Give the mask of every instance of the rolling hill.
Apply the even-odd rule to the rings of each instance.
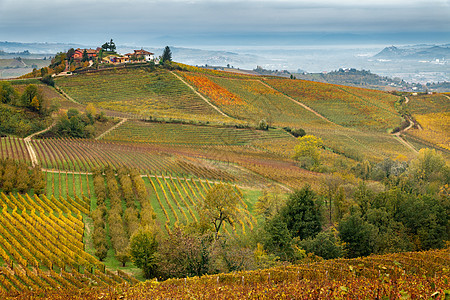
[[[308,186],[317,194],[324,217],[324,229],[338,230],[337,214],[350,214],[353,207],[385,205],[366,218],[387,221],[389,212],[403,207],[409,182],[407,176],[393,177],[421,154],[421,148],[433,148],[448,159],[448,119],[450,98],[444,94],[420,95],[416,96],[300,80],[224,72],[172,63],[171,67],[118,68],[55,77],[55,88],[41,84],[37,80],[11,81],[19,96],[31,82],[59,109],[49,119],[70,121],[67,112],[82,111],[82,119],[109,117],[109,121],[97,126],[93,138],[73,138],[56,130],[32,136],[7,135],[0,137],[0,208],[0,294],[22,297],[42,296],[56,299],[113,297],[122,298],[183,298],[189,296],[215,298],[287,298],[303,293],[317,299],[367,297],[445,297],[448,284],[448,249],[325,261],[294,246],[300,264],[288,266],[259,246],[259,230],[265,230],[264,202],[273,199],[281,206],[292,191]],[[268,269],[227,274],[212,270],[219,275],[136,284],[144,279],[136,263],[121,260],[115,229],[124,228],[119,238],[128,242],[138,228],[153,224],[162,238],[183,227],[186,231],[202,230],[200,209],[210,190],[224,183],[231,185],[239,218],[221,227],[219,235],[247,246],[234,253],[234,260],[249,255]],[[300,131],[321,139],[320,165],[292,158],[299,140],[294,135]],[[397,221],[389,231],[413,237],[409,250],[422,249],[421,239],[431,238],[421,231],[412,234],[413,225]],[[41,174],[42,190],[36,185],[21,181],[37,169]],[[445,203],[445,187],[435,192],[440,198],[434,205]],[[425,220],[435,224],[440,211]],[[440,181],[434,181],[430,186],[439,186]],[[103,114],[87,115],[94,110]],[[399,202],[387,203],[393,197]],[[16,111],[26,109],[15,105]],[[221,266],[230,263],[222,259]]]

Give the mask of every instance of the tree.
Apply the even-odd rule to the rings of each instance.
[[[263,119],[259,121],[258,125],[258,129],[261,130],[267,131],[269,127],[269,126],[266,120],[264,119]]]
[[[280,215],[275,215],[274,217],[266,222],[264,226],[264,248],[284,260],[289,260],[293,255],[293,249],[291,245],[292,237],[290,232],[285,221],[281,217]]]
[[[234,224],[234,219],[238,213],[237,207],[239,200],[239,198],[232,186],[228,184],[221,183],[216,185],[207,192],[205,199],[199,208],[199,214],[203,222],[211,224],[214,226],[215,235],[217,240],[220,229],[225,221],[230,224]]]
[[[139,268],[143,270],[144,276],[147,279],[152,278],[150,277],[155,276],[156,272],[157,261],[156,257],[158,245],[155,234],[148,229],[141,229],[134,233],[130,240],[130,253],[132,262]]]
[[[97,113],[95,106],[91,103],[89,103],[86,107],[86,113],[89,114],[93,116],[95,116]]]
[[[445,160],[442,155],[438,153],[433,149],[424,148],[420,149],[419,153],[416,159],[412,160],[410,166],[410,172],[414,179],[418,181],[429,181],[444,180],[444,173],[449,170],[446,166]]]
[[[339,236],[345,244],[346,256],[352,258],[363,256],[367,256],[373,252],[375,247],[375,243],[378,231],[374,225],[370,224],[361,217],[361,213],[357,209],[353,208],[348,216],[344,218],[338,226]]]
[[[10,103],[14,104],[14,103],[17,98],[17,93],[14,89],[9,82],[5,81],[1,81],[0,84],[0,102],[3,103]]]
[[[167,62],[171,62],[172,60],[172,54],[170,49],[169,46],[166,46],[163,52],[162,58],[161,61],[163,63]]]
[[[85,62],[87,62],[89,59],[87,52],[87,51],[85,48],[82,55],[82,60],[80,61]]]
[[[38,87],[37,86],[33,84],[29,84],[25,89],[25,90],[21,96],[21,101],[22,105],[28,108],[36,108],[32,105],[33,99],[35,96],[36,98],[39,104],[40,103],[43,97],[41,93],[38,91]]]
[[[295,146],[294,151],[294,158],[297,159],[304,158],[302,157],[311,158],[313,161],[314,165],[318,165],[320,158],[320,149],[323,145],[323,141],[319,138],[312,135],[305,135],[298,138],[299,143]]]
[[[282,208],[285,201],[279,197],[279,193],[269,193],[266,191],[264,191],[262,196],[259,197],[254,206],[254,210],[257,214],[262,216],[267,220],[271,218],[280,211],[281,207]]]
[[[299,190],[296,191],[290,195],[285,206],[281,209],[280,214],[281,218],[285,222],[288,229],[292,236],[293,237],[298,237],[301,239],[313,238],[321,231],[322,225],[322,218],[321,209],[316,194],[308,185]]]
[[[75,53],[75,52],[74,48],[70,48],[67,52],[66,54],[67,60],[70,60],[68,61],[72,60]]]
[[[208,272],[209,253],[208,249],[211,239],[211,234],[206,234],[188,233],[176,226],[161,243],[159,247],[160,260],[158,262],[158,272],[163,278],[200,276]]]
[[[101,46],[102,50],[107,51],[109,49],[109,45],[108,42],[106,42]]]
[[[310,238],[299,242],[298,245],[308,253],[312,253],[325,259],[332,259],[342,257],[344,250],[343,245],[337,236],[336,232],[331,229],[321,232],[314,238]]]
[[[116,46],[114,42],[113,43],[113,39],[111,39],[109,45],[109,47],[110,51],[114,52],[116,50]]]

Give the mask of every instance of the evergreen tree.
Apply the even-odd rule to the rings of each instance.
[[[166,46],[163,53],[161,61],[163,63],[167,62],[171,62],[172,60],[172,54],[170,49],[169,46]]]

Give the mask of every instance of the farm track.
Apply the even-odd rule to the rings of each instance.
[[[169,72],[172,74],[182,82],[188,87],[197,95],[209,105],[222,115],[231,119],[235,119],[221,111],[220,109],[213,104],[205,97],[196,90],[188,83],[179,76],[172,71]]]
[[[109,129],[101,134],[97,137],[96,136],[95,140],[98,140],[102,138],[107,134],[114,130],[123,124],[129,119],[126,118],[122,118],[122,120],[120,122]]]
[[[54,121],[49,127],[45,129],[38,132],[32,134],[24,138],[24,141],[28,152],[31,159],[32,165],[33,167],[39,164],[39,161],[38,163],[36,152],[35,152],[31,143],[31,138],[33,138],[35,136],[43,133],[46,132],[52,128],[56,125],[56,121]]]
[[[341,125],[335,123],[327,118],[308,106],[279,91],[268,84],[260,80],[257,80],[267,87],[274,90],[279,92],[288,99],[301,106],[307,110],[313,113],[320,118],[338,127],[353,130],[350,128],[348,128]],[[399,141],[400,143],[410,149],[416,154],[419,152],[409,143],[400,136],[401,133],[411,128],[414,124],[409,118],[408,120],[411,124],[405,129],[395,134],[395,140]],[[349,135],[345,133],[345,136],[372,152],[373,152],[373,150]],[[405,103],[409,103],[409,98],[405,97],[406,99]]]
[[[412,118],[407,117],[409,124],[405,129],[401,130],[400,131],[393,134],[401,143],[410,149],[416,154],[418,154],[418,152],[412,144],[411,144],[401,137],[401,134],[407,131],[413,127],[414,126],[414,122],[410,119]],[[408,97],[405,97],[405,104],[409,103],[409,101],[410,101]]]
[[[283,93],[274,88],[268,84],[260,80],[256,80],[258,81],[267,87],[276,91],[280,93],[285,97],[290,100],[316,115],[318,117],[324,120],[337,126],[340,126],[319,113],[303,103],[302,103]]]

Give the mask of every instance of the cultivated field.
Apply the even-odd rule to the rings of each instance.
[[[209,106],[197,95],[171,73],[164,70],[149,72],[142,70],[122,70],[118,71],[109,71],[98,73],[77,75],[72,77],[59,78],[55,81],[59,87],[77,101],[83,104],[92,103],[101,108],[116,111],[132,113],[142,118],[157,117],[207,121],[211,120],[226,121],[228,120]]]

